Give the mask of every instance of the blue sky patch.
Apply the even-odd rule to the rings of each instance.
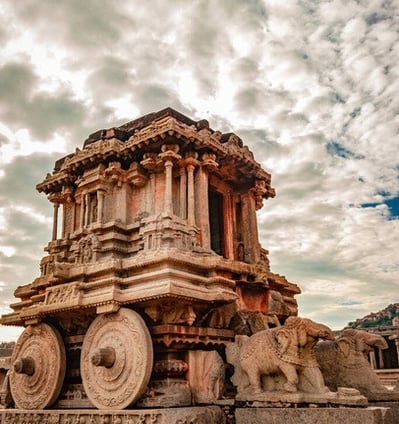
[[[388,206],[390,213],[390,219],[398,219],[399,217],[399,196],[389,199],[382,201],[384,202],[367,203],[360,205],[364,208],[376,207],[376,206],[384,204]],[[381,194],[383,193],[378,193]]]
[[[336,156],[347,159],[363,159],[366,158],[362,155],[355,154],[355,153],[347,149],[341,144],[337,142],[333,141],[332,141],[327,144],[326,148],[328,153],[334,156]]]

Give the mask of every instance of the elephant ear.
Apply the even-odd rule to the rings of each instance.
[[[276,331],[275,336],[277,340],[278,346],[281,353],[285,353],[287,350],[290,343],[291,334],[290,336],[290,334],[287,330],[280,328]]]
[[[337,340],[337,343],[339,348],[345,357],[346,358],[348,357],[351,347],[351,343],[347,340],[344,338],[340,338],[342,339]]]
[[[306,345],[307,343],[307,336],[306,325],[305,323],[301,323],[297,328],[298,341],[298,345],[302,347]]]

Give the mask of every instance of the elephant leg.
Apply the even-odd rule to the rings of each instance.
[[[295,392],[297,391],[298,381],[299,381],[296,369],[294,365],[287,363],[282,362],[279,367],[285,376],[287,380],[287,381],[284,385],[284,389],[289,392]]]
[[[301,378],[301,381],[299,385],[301,391],[307,392],[322,393],[326,393],[330,391],[326,386],[321,372],[319,368],[315,367],[305,367],[300,374]]]
[[[261,381],[261,377],[259,372],[257,368],[253,367],[246,370],[250,384],[251,390],[253,394],[257,394],[262,393]]]

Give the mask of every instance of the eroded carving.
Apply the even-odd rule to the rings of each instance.
[[[399,400],[399,390],[390,390],[383,385],[375,372],[371,367],[367,359],[367,355],[376,348],[385,349],[388,347],[386,342],[382,336],[361,330],[347,329],[334,341],[327,341],[319,343],[315,348],[316,356],[326,384],[332,391],[337,391],[339,387],[350,387],[355,388],[370,400]]]
[[[187,381],[183,379],[166,378],[162,380],[152,380],[149,385],[142,398],[138,401],[137,406],[142,407],[162,407],[183,406],[187,406],[191,405],[191,401],[192,395]]]
[[[49,288],[48,287],[46,291],[45,304],[47,305],[51,305],[69,303],[73,302],[78,300],[79,296],[79,284],[66,284],[64,285],[56,286]]]
[[[188,304],[182,304],[177,302],[173,304],[164,304],[152,305],[145,308],[145,312],[155,323],[172,324],[185,324],[192,325],[196,318],[196,314],[192,305]]]
[[[94,262],[98,259],[98,254],[101,250],[101,243],[98,237],[93,233],[91,233],[86,236],[82,238],[78,241],[73,243],[71,247],[71,252],[75,259],[75,263],[87,264],[88,263]]]
[[[263,400],[262,394],[269,391],[276,391],[295,392],[300,391],[314,393],[320,393],[327,392],[324,382],[312,349],[319,339],[333,340],[334,336],[331,330],[324,325],[316,323],[308,319],[296,317],[289,317],[283,326],[262,331],[250,336],[236,336],[236,342],[227,346],[226,350],[228,362],[234,365],[235,371],[231,381],[236,385],[240,399],[253,399],[260,396]]]
[[[189,370],[188,377],[194,403],[199,404],[207,403],[211,404],[222,398],[224,389],[225,373],[225,365],[219,353],[215,351],[206,351],[198,350],[189,352]]]

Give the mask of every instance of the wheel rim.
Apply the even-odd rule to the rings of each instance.
[[[20,409],[44,409],[50,407],[59,396],[65,376],[66,362],[65,348],[61,337],[58,331],[52,326],[48,324],[42,323],[37,325],[27,327],[21,335],[18,340],[12,356],[12,367],[10,371],[10,389],[16,406]]]
[[[126,308],[122,308],[116,313],[98,316],[90,326],[84,338],[81,355],[81,372],[83,385],[90,401],[99,409],[123,409],[135,403],[145,391],[151,375],[153,360],[153,353],[151,337],[143,320],[136,312]]]

